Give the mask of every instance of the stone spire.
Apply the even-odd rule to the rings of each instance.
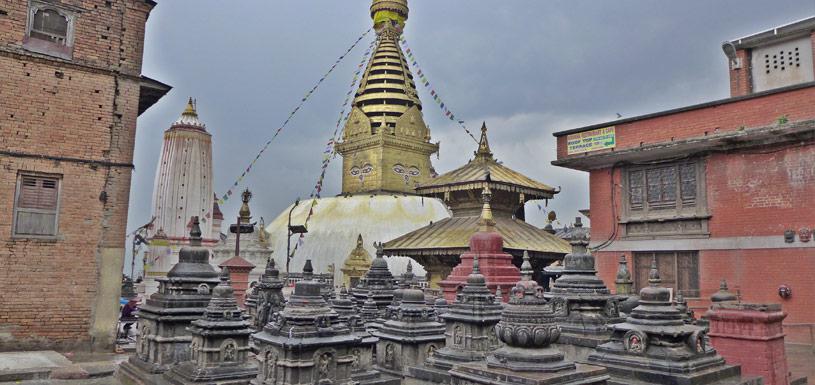
[[[257,380],[257,384],[269,384],[292,385],[307,382],[318,384],[351,384],[351,366],[353,359],[351,349],[361,343],[360,338],[351,332],[347,325],[339,319],[339,314],[330,307],[320,293],[321,284],[313,280],[313,270],[308,259],[303,269],[303,280],[296,283],[294,291],[284,309],[273,317],[272,321],[266,324],[261,332],[252,335],[253,342],[258,351],[260,370]],[[312,363],[306,367],[303,362]]]
[[[615,283],[616,294],[621,295],[629,295],[633,294],[632,287],[633,289],[633,283],[630,272],[627,266],[627,261],[625,255],[621,255],[617,272],[616,276]]]
[[[356,287],[352,289],[352,294],[355,302],[359,307],[367,299],[369,291],[371,292],[381,315],[383,315],[386,308],[393,300],[394,292],[397,288],[394,278],[388,267],[388,263],[384,258],[384,251],[382,247],[382,243],[373,243],[377,250],[376,255],[369,270]]]
[[[581,218],[577,216],[571,240],[572,252],[566,255],[561,276],[555,281],[547,298],[559,298],[566,302],[565,314],[554,318],[562,330],[558,343],[562,350],[569,352],[569,358],[583,363],[587,357],[598,345],[607,341],[610,336],[606,325],[624,321],[619,314],[616,298],[597,275],[594,256],[588,251],[589,238],[587,230],[583,228]]]
[[[423,367],[410,368],[412,376],[423,379],[429,382],[439,382],[433,379],[444,378],[444,383],[451,383],[448,371],[452,369],[454,365],[470,362],[482,362],[489,353],[500,346],[499,342],[494,330],[495,325],[501,320],[502,307],[487,287],[485,278],[480,271],[478,257],[475,256],[472,273],[468,277],[466,285],[457,296],[456,300],[445,313],[440,316],[444,321],[446,329],[446,337],[445,346],[426,359]]]
[[[230,384],[247,385],[258,375],[257,367],[248,360],[249,347],[249,337],[252,332],[234,296],[234,291],[229,281],[229,268],[223,268],[220,277],[220,282],[212,291],[212,297],[202,317],[192,322],[189,329],[192,335],[189,359],[175,366],[164,375],[169,384],[189,385],[228,380]]]
[[[371,333],[380,340],[377,345],[377,365],[381,371],[400,376],[407,374],[410,367],[418,365],[444,345],[444,325],[436,321],[433,309],[425,303],[424,293],[418,289],[404,289],[398,309],[394,317],[388,320],[378,329]]]
[[[397,192],[415,194],[415,186],[430,179],[432,170],[430,155],[438,151],[438,144],[430,143],[430,131],[423,119],[422,109],[409,63],[404,54],[399,42],[409,11],[406,0],[375,0],[370,9],[377,37],[377,42],[354,98],[352,110],[343,131],[342,142],[337,145],[337,150],[343,157],[343,194],[350,194],[368,192]]]
[[[269,258],[265,270],[257,287],[257,316],[255,317],[253,326],[257,330],[262,330],[265,325],[270,321],[273,315],[281,311],[285,305],[285,301],[282,290],[285,285],[284,281],[280,277],[280,273],[273,258]]]
[[[726,365],[723,358],[711,347],[706,344],[705,328],[684,323],[683,315],[672,303],[670,290],[662,286],[656,259],[653,257],[649,274],[649,285],[640,291],[640,305],[634,308],[624,323],[608,325],[613,334],[610,341],[597,347],[596,351],[587,357],[589,362],[607,367],[614,383],[665,383],[722,384],[739,383],[740,372],[738,367]],[[641,363],[648,362],[647,368]]]
[[[734,294],[730,292],[727,283],[725,279],[721,279],[720,286],[719,290],[711,296],[711,300],[713,303],[734,302],[738,301],[738,297]]]
[[[219,283],[218,274],[209,263],[210,250],[201,246],[201,234],[198,217],[191,217],[191,227],[189,231],[190,245],[182,248],[178,255],[178,262],[168,271],[167,276],[156,279],[159,283],[158,291],[150,296],[139,310],[139,334],[136,345],[136,354],[130,357],[128,361],[121,364],[119,374],[124,379],[138,383],[158,381],[158,376],[168,370],[171,365],[187,360],[189,356],[189,345],[193,338],[188,328],[192,321],[202,317],[210,301],[212,289]]]

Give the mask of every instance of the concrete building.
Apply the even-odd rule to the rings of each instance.
[[[32,0],[4,2],[0,8],[0,175],[0,262],[0,350],[39,349],[107,349],[113,346],[125,249],[125,236],[137,117],[162,97],[171,87],[141,75],[145,22],[156,3],[151,0]]]
[[[815,17],[723,43],[731,81],[731,98],[554,133],[557,138],[557,165],[590,173],[590,211],[592,222],[592,248],[597,259],[597,271],[609,287],[613,282],[621,254],[632,267],[635,289],[646,287],[650,260],[656,257],[665,287],[682,293],[694,310],[706,309],[708,299],[724,277],[747,302],[781,302],[788,315],[785,324],[790,341],[810,342],[809,328],[815,323],[811,294],[815,289],[815,242],[811,241],[815,215],[811,200],[815,190],[815,89],[813,59]]]

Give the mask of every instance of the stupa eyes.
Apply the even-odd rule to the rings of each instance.
[[[362,167],[354,166],[350,169],[349,174],[353,177],[358,177],[362,181],[365,177],[373,172],[373,165],[366,163]]]

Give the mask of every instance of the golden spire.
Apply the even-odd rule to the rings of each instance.
[[[242,205],[239,211],[239,215],[242,223],[247,224],[251,219],[251,214],[250,209],[248,204],[252,197],[252,193],[251,193],[248,188],[242,193]]]
[[[182,114],[182,115],[189,116],[198,117],[196,109],[195,102],[192,97],[189,97],[189,99],[185,110]]]
[[[490,203],[492,196],[491,190],[490,190],[488,185],[485,186],[482,192],[482,197],[483,205],[481,215],[479,221],[479,231],[484,232],[493,232],[495,229],[495,222],[493,217],[491,208]]]
[[[405,23],[408,18],[409,8],[406,0],[373,0],[370,11],[377,33],[381,33],[384,28],[391,27],[396,29],[397,33],[401,33]]]
[[[481,128],[481,135],[479,143],[478,149],[475,153],[475,159],[480,160],[493,160],[493,155],[490,148],[487,136],[487,129],[486,124],[484,121]]]

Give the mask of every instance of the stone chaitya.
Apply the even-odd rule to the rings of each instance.
[[[212,297],[202,317],[192,322],[189,329],[192,335],[189,359],[174,366],[163,375],[168,384],[176,385],[211,384],[228,385],[248,385],[257,375],[257,364],[249,361],[249,337],[252,332],[249,322],[245,320],[234,296],[234,291],[229,280],[228,268],[224,268],[221,274],[220,283],[212,291]]]
[[[355,383],[352,377],[357,367],[362,367],[363,354],[357,354],[355,349],[360,349],[361,337],[351,332],[347,324],[341,321],[339,315],[329,305],[320,294],[321,284],[313,280],[313,269],[310,260],[307,260],[303,271],[303,280],[296,283],[294,291],[284,309],[279,313],[274,314],[271,321],[265,325],[262,331],[251,336],[257,351],[260,368],[255,384],[260,385],[329,384],[338,385]]]
[[[256,315],[253,320],[253,327],[259,331],[270,321],[272,315],[281,311],[285,305],[285,301],[282,290],[285,284],[280,277],[280,273],[273,258],[269,258],[264,272],[259,283],[256,288]]]
[[[361,307],[368,297],[370,291],[381,316],[384,316],[387,306],[391,304],[393,300],[394,292],[397,288],[396,281],[389,269],[388,264],[384,257],[384,251],[382,243],[373,243],[377,251],[374,259],[369,270],[356,287],[352,289],[352,293],[354,301],[357,307]]]
[[[143,384],[156,383],[162,373],[168,370],[171,365],[183,361],[189,360],[189,346],[192,340],[191,332],[187,328],[204,314],[211,297],[211,291],[219,282],[218,274],[209,263],[210,250],[201,246],[201,234],[198,217],[192,217],[192,227],[190,233],[190,245],[180,249],[178,262],[171,268],[166,277],[157,278],[159,285],[158,292],[154,293],[138,311],[139,321],[136,354],[120,365],[119,378],[124,384]]]
[[[445,321],[446,330],[445,337],[445,346],[437,350],[424,361],[424,365],[410,368],[410,377],[407,381],[408,384],[415,383],[421,384],[450,383],[451,379],[448,372],[456,364],[471,362],[483,361],[489,353],[500,346],[493,327],[501,320],[502,305],[488,289],[484,276],[480,273],[477,255],[474,260],[473,269],[462,292],[458,294],[455,302],[438,317]]]
[[[473,362],[454,366],[450,373],[453,385],[478,384],[527,384],[534,385],[567,384],[572,385],[595,384],[605,384],[608,377],[604,368],[596,366],[576,363],[565,359],[564,354],[552,346],[560,334],[560,330],[554,319],[566,315],[566,301],[561,298],[555,298],[550,301],[543,296],[543,288],[532,279],[533,271],[527,254],[521,268],[522,278],[510,292],[510,300],[504,307],[500,322],[495,327],[496,336],[506,344],[487,356],[485,362]]]
[[[377,345],[377,368],[381,371],[401,377],[408,373],[408,368],[421,364],[438,349],[444,346],[444,325],[436,321],[434,310],[425,303],[424,293],[418,289],[403,289],[401,301],[393,317],[382,324],[380,328],[371,333],[380,339]]]
[[[588,251],[589,240],[580,217],[576,217],[571,239],[572,252],[564,257],[564,267],[559,278],[555,280],[550,293],[546,293],[547,298],[559,298],[564,300],[566,314],[555,319],[562,331],[556,345],[569,359],[581,362],[585,362],[589,354],[600,344],[607,342],[611,335],[605,325],[622,322],[618,309],[618,298],[614,296],[597,275],[594,256]]]
[[[618,269],[615,280],[615,288],[616,294],[620,299],[619,306],[618,308],[622,316],[626,316],[638,305],[639,297],[633,290],[633,283],[630,271],[627,266],[626,256],[622,255],[619,262]]]
[[[653,259],[649,276],[649,285],[640,291],[640,304],[633,310],[624,323],[609,325],[613,333],[611,341],[597,347],[596,351],[589,356],[589,362],[607,367],[612,378],[608,384],[629,385],[662,384],[686,384],[691,385],[714,384],[760,384],[754,380],[741,380],[739,366],[727,365],[722,357],[711,347],[706,345],[705,328],[684,323],[682,314],[672,304],[670,290],[660,286],[661,281],[655,259]]]

